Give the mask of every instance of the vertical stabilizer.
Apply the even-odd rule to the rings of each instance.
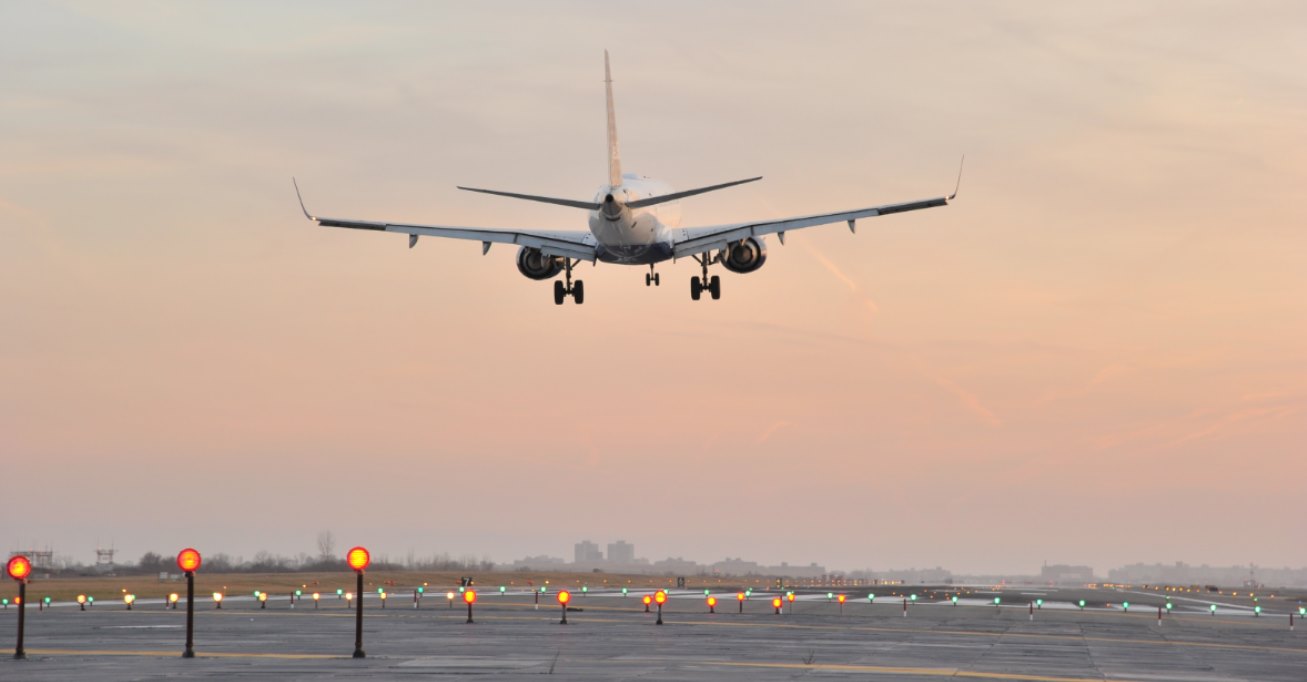
[[[622,184],[620,157],[616,127],[612,84],[608,53],[606,49],[604,53],[605,67],[605,78],[607,113],[607,134],[609,183],[613,188]]]

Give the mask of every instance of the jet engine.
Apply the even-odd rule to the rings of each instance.
[[[517,256],[517,268],[524,276],[536,280],[547,280],[556,276],[563,270],[563,265],[558,257],[546,255],[538,249],[529,247],[522,247]]]
[[[721,261],[724,267],[729,271],[742,274],[752,272],[760,268],[766,262],[766,248],[761,239],[750,237],[733,244],[725,249],[722,254]]]

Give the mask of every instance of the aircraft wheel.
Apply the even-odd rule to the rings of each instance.
[[[572,294],[575,303],[579,305],[584,303],[584,292],[583,281],[578,280],[573,284]]]
[[[700,300],[703,288],[699,278],[695,277],[691,279],[691,298],[696,301]]]
[[[660,277],[659,273],[654,273],[652,277],[653,285],[656,286],[660,286]]]
[[[566,291],[563,282],[556,280],[554,282],[554,301],[556,305],[562,305],[566,296]]]
[[[711,277],[708,289],[713,300],[719,300],[721,291],[720,286],[720,277],[715,275]]]
[[[652,277],[650,274],[646,274],[646,285],[647,287],[651,286],[652,282]]]

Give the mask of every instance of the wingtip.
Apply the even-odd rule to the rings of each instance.
[[[303,200],[296,178],[292,175],[292,181],[297,197],[301,209],[306,218],[316,222],[316,218],[308,212]]]
[[[965,153],[961,158],[954,192],[948,196],[948,200],[951,201],[955,199],[960,189],[960,184],[965,161]]]

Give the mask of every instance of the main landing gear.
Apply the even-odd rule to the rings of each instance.
[[[660,286],[660,278],[658,273],[654,272],[654,267],[651,263],[650,267],[650,271],[646,276],[646,286]]]
[[[708,254],[693,256],[702,266],[702,276],[691,278],[691,298],[696,301],[701,300],[701,294],[705,291],[709,292],[713,300],[719,300],[721,291],[719,276],[708,277],[708,267],[714,260]]]
[[[573,297],[575,303],[579,305],[584,303],[584,289],[582,280],[578,280],[573,283],[572,278],[572,270],[574,263],[573,259],[568,258],[563,260],[565,261],[565,281],[554,280],[554,301],[556,305],[563,305],[565,298],[569,295]]]

